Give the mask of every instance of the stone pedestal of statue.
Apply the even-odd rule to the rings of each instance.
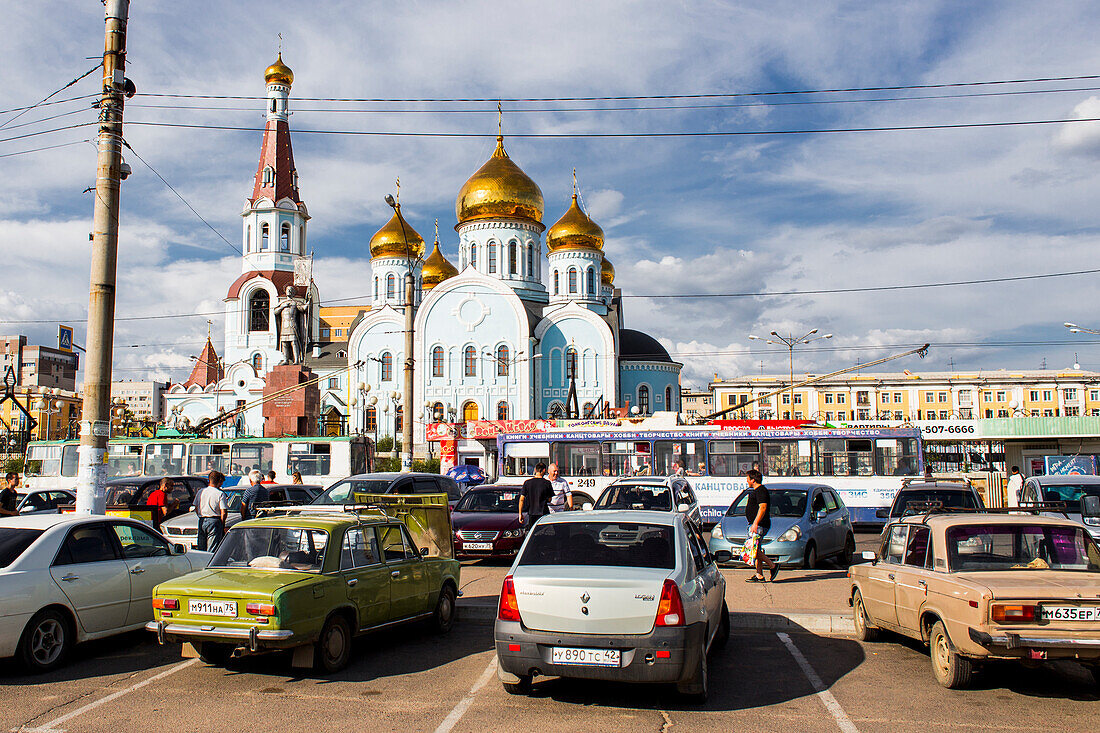
[[[316,383],[292,389],[314,379],[312,371],[307,367],[297,364],[282,364],[276,366],[267,374],[263,395],[265,399],[274,394],[286,392],[263,404],[264,437],[297,436],[318,436],[320,401],[319,387]]]

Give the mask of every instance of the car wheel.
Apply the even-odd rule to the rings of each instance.
[[[432,621],[434,631],[438,633],[445,633],[451,630],[454,623],[456,614],[455,592],[452,586],[448,584],[441,589]]]
[[[218,666],[224,666],[229,661],[234,648],[230,645],[212,642],[198,642],[195,647],[201,661],[207,664]]]
[[[856,636],[859,640],[867,642],[874,641],[879,637],[879,629],[872,627],[869,620],[860,591],[856,590],[854,594],[852,606],[853,608],[853,620]]]
[[[809,569],[814,569],[817,565],[817,554],[816,545],[811,541],[807,546],[804,557],[804,568]]]
[[[846,539],[844,548],[839,558],[841,563],[845,567],[851,566],[856,550],[856,545],[853,534],[849,533]]]
[[[333,615],[325,623],[315,647],[315,666],[319,671],[328,672],[336,672],[346,666],[350,657],[351,645],[351,630],[346,620],[341,615]]]
[[[677,684],[678,693],[692,702],[699,704],[705,703],[708,696],[708,665],[706,639],[706,632],[704,634],[695,671],[691,679]]]
[[[937,621],[931,631],[929,642],[933,675],[939,684],[949,689],[956,689],[963,688],[969,685],[971,678],[973,666],[970,660],[958,654],[949,639],[942,621]]]
[[[59,666],[65,661],[73,642],[73,632],[66,617],[56,610],[43,610],[34,616],[25,629],[19,643],[19,656],[24,665],[33,672],[40,673],[47,672]]]
[[[507,682],[502,682],[503,687],[506,692],[513,695],[526,695],[530,694],[532,683],[532,675],[522,675],[518,677],[518,681],[513,683]]]
[[[728,642],[730,635],[730,625],[729,610],[724,600],[721,612],[721,617],[719,623],[719,629],[712,643],[712,648],[720,649],[725,647]]]

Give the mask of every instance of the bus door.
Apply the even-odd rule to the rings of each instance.
[[[560,473],[566,477],[599,476],[602,472],[600,446],[598,442],[556,442],[551,445],[550,457],[552,462],[557,463]]]

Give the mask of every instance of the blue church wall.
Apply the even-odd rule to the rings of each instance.
[[[620,368],[620,405],[640,406],[639,390],[642,386],[648,389],[648,410],[643,410],[643,414],[651,414],[658,411],[680,411],[679,379],[679,366],[665,362],[645,362],[623,361]],[[671,406],[667,403],[671,397]]]

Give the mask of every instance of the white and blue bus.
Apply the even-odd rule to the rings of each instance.
[[[598,430],[553,430],[529,433],[504,433],[497,436],[499,482],[514,484],[532,475],[536,462],[555,463],[574,489],[574,504],[594,500],[614,478],[632,475],[668,475],[677,461],[685,470],[700,503],[705,523],[716,523],[747,484],[744,475],[755,467],[767,478],[819,481],[836,489],[848,507],[853,523],[882,524],[875,514],[878,508],[889,507],[904,477],[920,476],[923,470],[921,434],[917,428],[843,429],[809,427],[785,428],[732,427],[720,425],[701,425],[662,430],[633,430],[628,427]]]

